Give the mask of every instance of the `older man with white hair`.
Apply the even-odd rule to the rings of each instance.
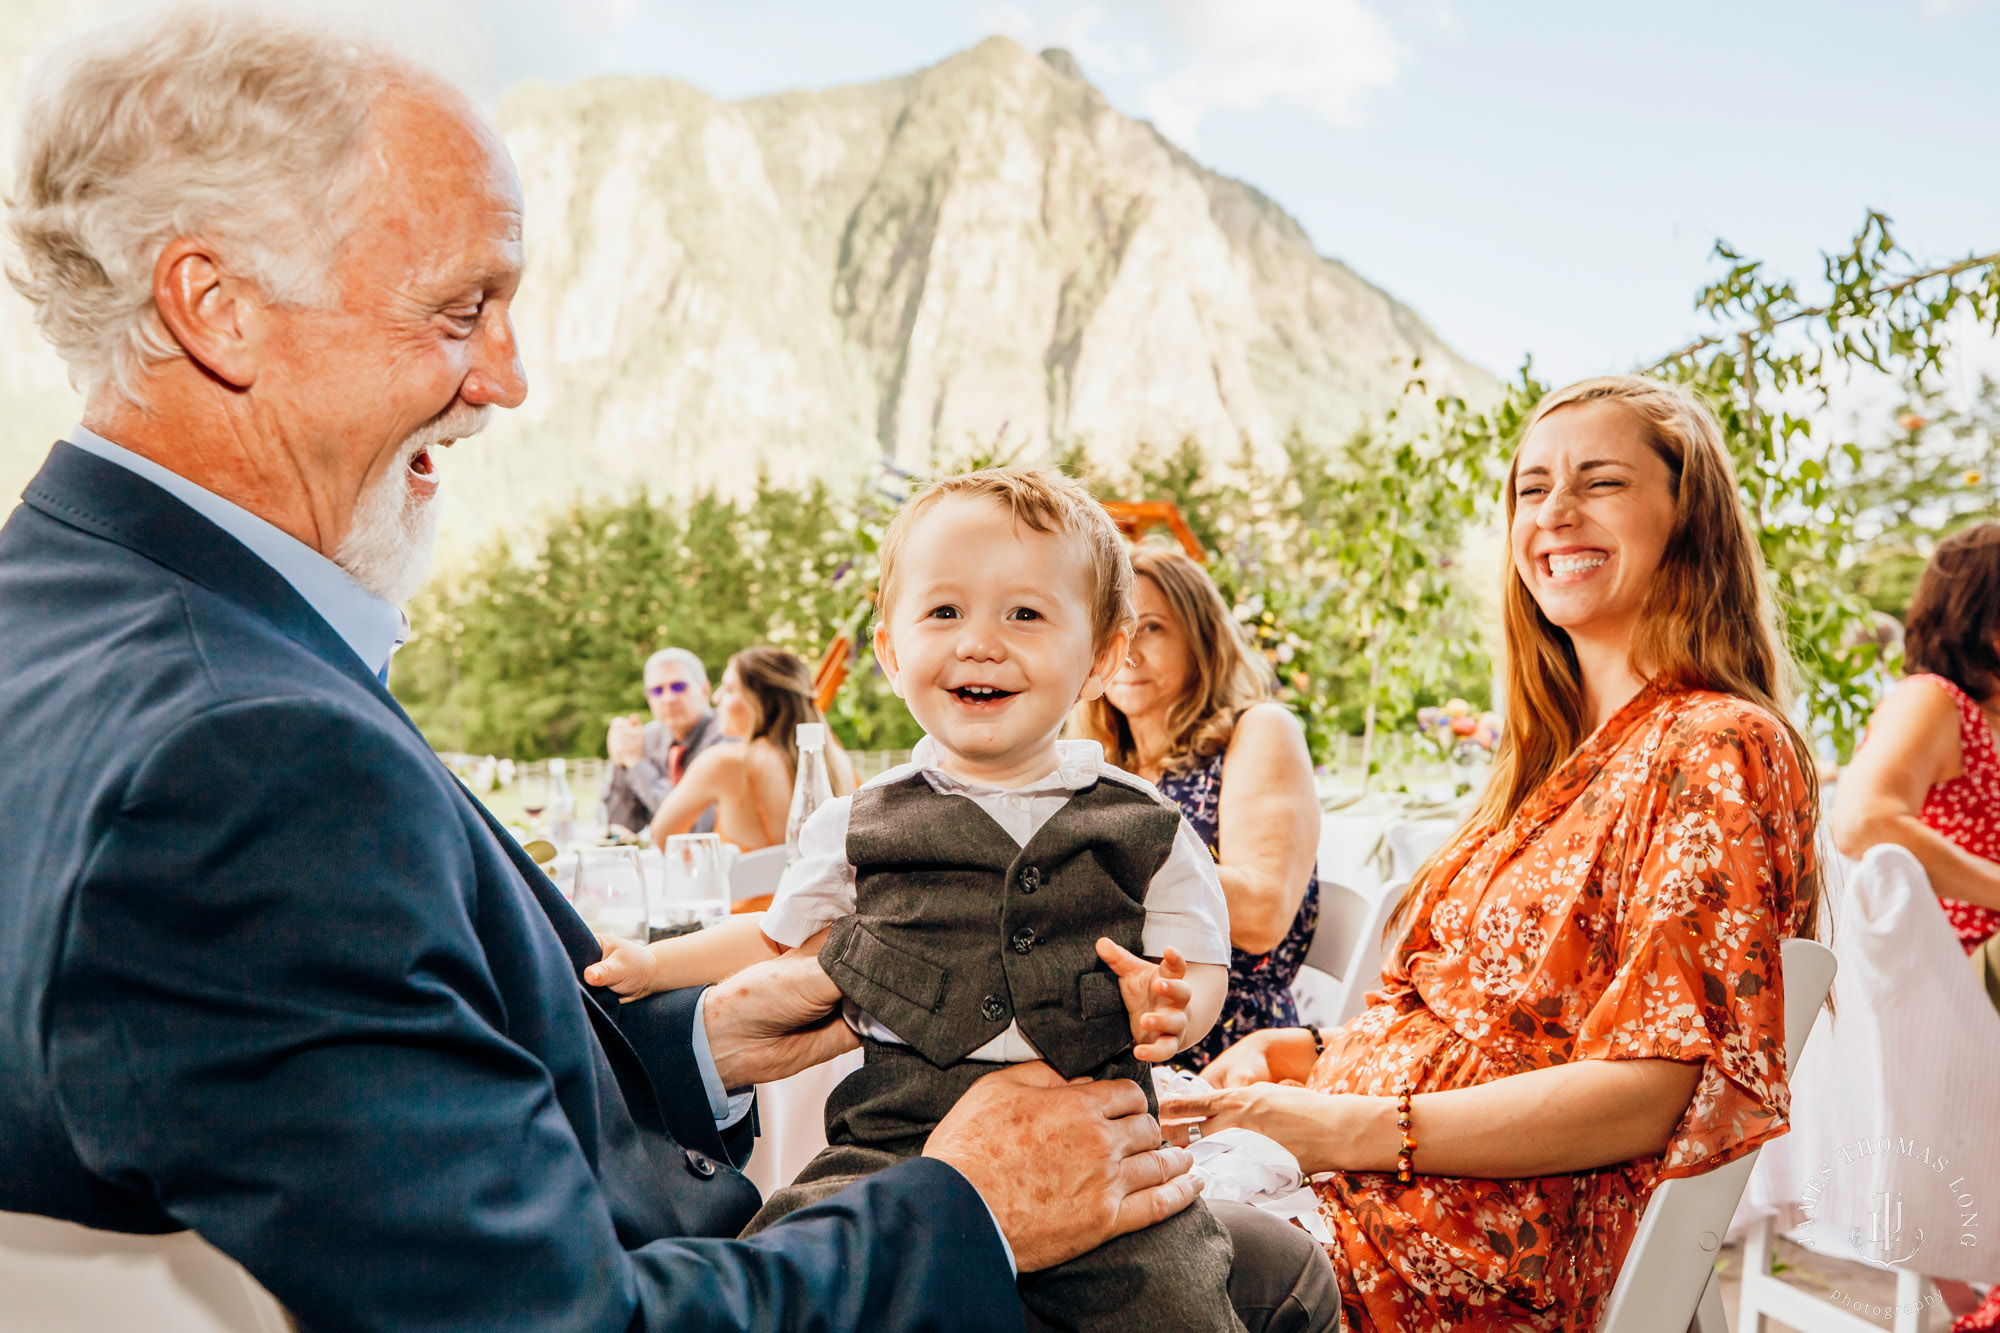
[[[309,1327],[331,1329],[1020,1329],[1012,1266],[1039,1270],[1187,1205],[1196,1189],[1131,1084],[1068,1085],[1042,1066],[1015,1066],[978,1084],[913,1159],[742,1242],[757,1192],[733,1167],[752,1131],[733,1089],[787,1074],[855,1044],[814,959],[779,959],[722,986],[624,1005],[579,980],[600,946],[554,889],[435,758],[380,680],[428,558],[441,454],[527,393],[507,314],[523,265],[520,188],[503,144],[445,84],[358,44],[247,13],[185,8],[97,33],[45,78],[27,121],[12,209],[17,283],[87,394],[83,423],[56,447],[0,534],[0,1188],[0,1207],[131,1233],[193,1228],[244,1265]]]
[[[607,823],[631,833],[645,830],[682,775],[703,751],[727,740],[710,705],[710,685],[702,659],[687,649],[672,646],[652,653],[642,668],[642,684],[652,720],[644,723],[626,714],[612,720],[607,737],[608,770],[603,798]],[[712,832],[715,822],[714,805],[701,812],[692,830],[696,832]]]

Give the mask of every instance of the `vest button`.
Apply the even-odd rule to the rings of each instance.
[[[1034,894],[1041,886],[1041,874],[1038,867],[1031,865],[1022,869],[1019,876],[1019,884],[1022,891],[1027,894]]]
[[[717,1168],[716,1163],[705,1154],[697,1150],[689,1148],[684,1150],[687,1167],[692,1174],[700,1178],[706,1179],[715,1176]]]
[[[990,1022],[997,1022],[1006,1016],[1007,1008],[1004,1002],[996,995],[988,995],[983,1000],[980,1007],[980,1012],[983,1018]]]
[[[1036,940],[1035,933],[1032,928],[1023,927],[1015,932],[1011,937],[1010,942],[1013,949],[1017,954],[1025,955],[1030,952]]]

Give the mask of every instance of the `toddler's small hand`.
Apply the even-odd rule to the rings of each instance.
[[[1187,971],[1184,959],[1175,947],[1168,947],[1157,964],[1138,957],[1107,938],[1098,939],[1096,950],[1117,976],[1131,1022],[1135,1057],[1152,1063],[1171,1059],[1182,1047],[1181,1039],[1186,1030],[1192,990],[1185,979]]]
[[[605,987],[625,998],[638,998],[653,992],[652,978],[654,958],[647,947],[635,941],[600,933],[597,938],[604,951],[603,959],[584,970],[583,977],[587,984]]]

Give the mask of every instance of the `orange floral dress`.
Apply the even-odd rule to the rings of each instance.
[[[1388,1173],[1339,1173],[1317,1186],[1349,1328],[1364,1330],[1589,1329],[1595,1325],[1651,1192],[1662,1179],[1713,1169],[1787,1128],[1780,941],[1800,933],[1805,905],[1799,890],[1811,867],[1815,812],[1786,731],[1768,712],[1732,696],[1651,686],[1619,710],[1500,828],[1468,827],[1441,853],[1367,1008],[1331,1038],[1307,1085],[1322,1092],[1386,1095],[1460,1088],[1579,1059],[1663,1058],[1703,1064],[1694,1098],[1663,1155],[1569,1175],[1503,1181],[1419,1176],[1404,1188]]]

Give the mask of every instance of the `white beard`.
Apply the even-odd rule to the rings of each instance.
[[[359,498],[348,532],[333,555],[334,562],[364,588],[387,601],[400,604],[416,593],[428,575],[437,533],[437,514],[432,500],[419,500],[408,487],[409,463],[421,450],[432,449],[432,469],[437,467],[437,445],[478,433],[487,423],[491,410],[483,406],[469,409],[455,408],[417,429],[399,446],[395,463]]]

